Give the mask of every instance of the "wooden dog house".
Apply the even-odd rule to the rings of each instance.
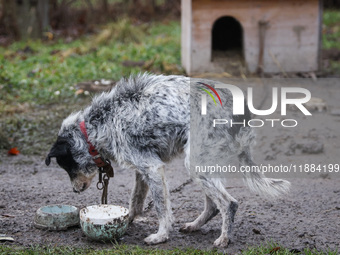
[[[318,70],[321,41],[322,9],[320,0],[182,0],[182,16],[181,20],[182,32],[181,42],[182,64],[188,74],[203,72],[216,72],[223,71],[223,64],[220,59],[228,63],[228,54],[234,52],[238,53],[248,71],[272,73],[283,72],[308,72]]]

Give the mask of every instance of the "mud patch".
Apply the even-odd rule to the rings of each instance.
[[[340,210],[338,181],[326,179],[308,179],[292,180],[292,192],[286,197],[273,201],[251,194],[240,179],[233,179],[227,188],[228,192],[240,202],[239,209],[236,214],[234,231],[229,247],[225,250],[229,253],[235,253],[250,245],[258,245],[266,241],[276,241],[287,247],[294,249],[300,249],[308,246],[320,250],[330,249],[335,250],[339,245],[337,236],[339,227]],[[32,244],[47,244],[68,245],[78,247],[109,248],[115,245],[91,241],[83,234],[80,228],[76,227],[61,232],[39,230],[34,227],[34,215],[36,210],[43,205],[56,204],[71,204],[80,208],[100,203],[100,192],[92,185],[88,190],[81,194],[73,193],[67,174],[55,165],[50,168],[44,166],[42,157],[31,157],[35,164],[24,166],[15,164],[16,158],[9,158],[6,165],[0,164],[0,170],[7,169],[5,173],[1,175],[1,182],[0,195],[2,199],[0,209],[0,232],[14,238],[13,244],[28,246]],[[217,216],[200,230],[194,233],[186,234],[179,232],[180,227],[185,223],[194,220],[203,209],[203,200],[201,191],[194,183],[190,183],[179,192],[173,193],[171,197],[173,210],[175,218],[174,230],[171,234],[171,239],[166,243],[155,246],[161,249],[180,247],[180,248],[191,247],[203,249],[213,249],[212,243],[220,235],[221,217]],[[145,211],[144,220],[131,224],[120,242],[144,246],[143,239],[148,235],[157,231],[158,224],[154,209]],[[133,171],[117,168],[116,175],[110,185],[108,199],[110,203],[128,207],[129,195],[131,188],[131,182],[134,178]],[[188,178],[181,159],[177,159],[166,168],[171,190],[178,187],[184,179]],[[37,168],[37,173],[33,176],[31,168]],[[150,202],[149,197],[146,204]]]
[[[321,251],[340,249],[339,242],[340,217],[339,180],[320,175],[313,178],[288,178],[292,184],[291,192],[287,196],[274,200],[263,198],[249,192],[240,178],[227,180],[227,191],[240,202],[235,218],[235,223],[230,245],[225,251],[229,254],[234,254],[251,245],[255,246],[267,241],[273,241],[293,250],[301,250],[306,247],[315,248]],[[44,161],[48,148],[43,147],[38,156],[20,156],[10,157],[3,153],[0,159],[0,233],[15,239],[13,243],[6,242],[6,245],[23,245],[23,246],[52,244],[78,247],[105,248],[114,248],[114,244],[90,241],[78,226],[60,232],[36,229],[33,223],[36,210],[41,206],[55,204],[70,204],[79,208],[100,203],[101,192],[97,190],[94,182],[84,193],[78,194],[72,192],[72,187],[66,172],[60,169],[54,161],[46,168]],[[259,163],[268,163],[283,164],[300,161],[320,163],[331,162],[339,162],[340,143],[339,126],[339,117],[326,113],[313,113],[313,120],[321,123],[315,129],[306,119],[304,129],[287,130],[282,128],[273,129],[268,126],[258,130],[254,159]],[[171,193],[172,207],[175,219],[174,228],[169,241],[163,244],[155,245],[158,249],[195,247],[204,250],[213,248],[212,243],[220,236],[221,218],[219,214],[197,232],[187,234],[179,232],[180,227],[187,222],[193,221],[204,208],[202,191],[194,182],[181,186],[189,177],[184,167],[183,156],[165,167]],[[157,231],[158,225],[156,214],[149,196],[144,207],[150,205],[141,219],[129,225],[127,232],[120,241],[121,243],[145,246],[142,239]],[[133,171],[115,166],[115,177],[110,181],[108,203],[127,207],[134,177]],[[327,104],[332,108],[339,108],[340,89],[335,85],[326,90],[322,88],[314,88],[321,91],[318,95],[323,98],[327,98]],[[294,153],[287,153],[292,143],[298,144]],[[268,160],[268,155],[276,158]],[[56,134],[57,130],[52,130]]]

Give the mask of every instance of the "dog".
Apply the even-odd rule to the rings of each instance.
[[[204,211],[192,222],[185,224],[179,231],[186,232],[194,232],[220,212],[222,216],[222,223],[221,234],[213,244],[218,247],[227,247],[230,237],[235,214],[238,208],[238,202],[228,193],[224,187],[222,178],[209,178],[206,173],[195,172],[190,164],[190,148],[203,148],[203,153],[199,157],[199,162],[204,163],[207,157],[217,159],[217,155],[223,155],[228,161],[236,158],[243,165],[252,166],[256,165],[252,158],[251,149],[255,136],[252,128],[248,126],[211,128],[211,121],[217,108],[209,104],[208,109],[213,115],[209,118],[198,118],[194,120],[192,115],[198,113],[201,108],[199,96],[202,91],[196,88],[203,84],[212,87],[219,82],[173,75],[169,76],[146,74],[140,74],[135,77],[121,79],[110,92],[105,92],[93,98],[92,104],[83,110],[72,114],[63,121],[56,141],[45,159],[46,166],[50,164],[51,158],[55,157],[58,164],[67,171],[75,192],[81,192],[87,189],[98,171],[98,167],[94,159],[101,158],[104,162],[113,161],[124,167],[135,169],[135,183],[130,200],[129,211],[129,217],[130,223],[137,216],[142,214],[144,203],[148,190],[150,190],[159,221],[159,228],[157,233],[150,235],[143,240],[148,244],[157,244],[167,241],[172,227],[173,220],[169,198],[169,190],[164,175],[164,165],[182,152],[186,154],[185,165],[190,175],[201,187],[204,193],[205,203]],[[244,173],[245,181],[251,190],[261,194],[276,196],[288,192],[290,183],[284,180],[265,178],[260,172]],[[223,112],[236,121],[242,117],[247,120],[251,117],[248,109],[243,116],[232,115],[232,95],[230,91],[224,90],[219,93],[224,102]],[[204,135],[204,139],[190,139],[190,131],[193,127],[199,137]],[[94,158],[89,151],[90,145],[99,153]],[[81,123],[85,128],[85,135],[80,127]]]

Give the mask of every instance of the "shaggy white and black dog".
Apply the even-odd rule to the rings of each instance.
[[[89,187],[91,181],[99,170],[88,150],[90,141],[104,160],[112,160],[123,166],[134,169],[136,173],[136,178],[130,202],[130,221],[143,212],[143,204],[149,189],[150,189],[159,221],[159,231],[145,238],[145,242],[149,244],[156,244],[166,241],[172,228],[173,221],[169,197],[169,192],[164,175],[164,165],[181,152],[186,154],[185,164],[192,178],[196,180],[203,190],[205,199],[205,209],[195,221],[185,224],[180,231],[187,232],[196,231],[219,212],[222,216],[222,227],[220,237],[214,242],[215,246],[226,247],[229,241],[232,225],[238,206],[237,200],[232,197],[225,189],[221,178],[211,178],[205,173],[195,172],[190,165],[190,148],[201,148],[201,154],[196,156],[200,164],[204,164],[205,160],[224,156],[227,161],[237,158],[242,165],[255,165],[251,157],[250,146],[254,139],[252,129],[248,126],[212,128],[211,121],[217,108],[209,105],[209,118],[195,118],[189,115],[194,111],[199,113],[201,108],[201,97],[194,95],[203,92],[197,88],[204,83],[213,87],[219,82],[178,76],[168,76],[143,74],[134,78],[122,79],[110,92],[101,94],[93,99],[92,105],[82,111],[72,114],[63,121],[57,140],[46,158],[46,164],[49,165],[52,157],[56,157],[57,163],[68,172],[75,192],[80,192]],[[288,191],[290,185],[287,181],[266,178],[259,173],[244,173],[245,180],[251,190],[260,193],[276,196]],[[234,120],[247,119],[251,118],[248,110],[243,116],[232,116],[232,95],[227,89],[219,92],[223,102],[223,113]],[[84,120],[88,137],[88,141],[81,130],[80,125]],[[190,139],[190,129],[195,129],[195,134],[202,139]]]

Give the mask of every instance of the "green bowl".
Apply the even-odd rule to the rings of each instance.
[[[69,205],[64,205],[58,204],[60,205],[52,205],[44,206],[38,209],[35,215],[34,226],[41,229],[56,230],[65,230],[70,227],[79,225],[79,210],[77,207]]]
[[[128,226],[129,209],[123,207],[114,205],[92,205],[94,206],[89,206],[80,210],[80,224],[83,231],[85,235],[91,239],[98,241],[107,241],[119,239],[122,235],[123,236]]]

